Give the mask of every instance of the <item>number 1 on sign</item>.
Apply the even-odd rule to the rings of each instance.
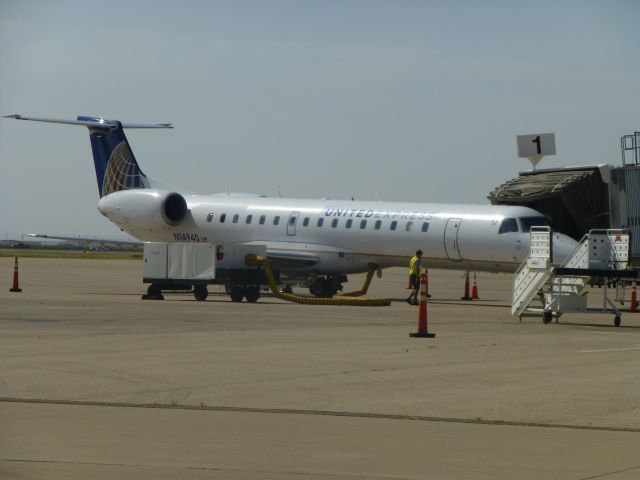
[[[541,154],[541,140],[539,135],[532,140],[533,141],[531,142],[536,144],[537,152],[538,155]]]

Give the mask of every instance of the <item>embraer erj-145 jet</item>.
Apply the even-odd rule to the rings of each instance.
[[[407,203],[375,201],[318,200],[268,197],[259,195],[226,193],[203,195],[187,193],[149,178],[141,171],[124,134],[123,128],[172,128],[171,124],[130,124],[93,117],[80,116],[75,120],[46,119],[12,115],[8,118],[86,126],[89,130],[100,198],[97,209],[124,231],[145,242],[210,242],[218,245],[217,282],[226,284],[234,300],[257,301],[262,276],[256,267],[233,265],[223,254],[236,246],[263,248],[281,284],[288,286],[295,284],[308,286],[314,295],[331,296],[339,290],[347,274],[365,272],[374,267],[407,266],[409,258],[418,248],[424,251],[423,262],[427,267],[492,272],[514,272],[528,254],[530,226],[548,225],[542,214],[527,207],[457,204]],[[566,258],[576,246],[576,241],[556,232],[553,239],[553,254],[556,261]]]

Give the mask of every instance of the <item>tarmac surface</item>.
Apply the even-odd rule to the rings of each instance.
[[[540,318],[517,319],[510,315],[511,276],[478,274],[480,301],[462,302],[464,280],[461,272],[430,271],[429,331],[437,333],[435,340],[408,337],[416,328],[417,308],[405,303],[406,270],[385,270],[382,279],[374,279],[369,295],[394,298],[391,307],[307,306],[287,303],[265,295],[257,304],[234,304],[216,286],[205,303],[188,294],[165,294],[166,301],[142,301],[141,260],[20,259],[20,293],[10,293],[13,258],[0,258],[0,478],[35,479],[79,478],[362,479],[480,478],[529,479],[537,478],[626,480],[640,477],[640,313],[623,313],[621,328],[613,327],[613,314],[565,314],[559,323],[543,324]],[[602,289],[592,289],[590,305],[602,305]],[[364,277],[354,276],[345,289],[358,289]]]

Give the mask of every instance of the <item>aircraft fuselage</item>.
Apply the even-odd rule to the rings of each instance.
[[[419,249],[424,251],[423,262],[427,267],[496,272],[514,272],[527,255],[529,246],[528,219],[542,219],[539,213],[526,207],[459,204],[408,203],[368,201],[289,199],[244,195],[197,195],[185,196],[188,212],[183,221],[175,226],[140,221],[138,211],[133,219],[126,215],[135,200],[128,198],[134,190],[113,193],[102,198],[99,205],[100,211],[127,232],[144,241],[173,242],[211,242],[221,245],[265,245],[272,256],[285,258],[315,259],[314,263],[294,262],[287,270],[310,270],[318,274],[365,272],[372,263],[381,267],[406,266],[409,258]],[[556,233],[554,250],[557,257],[565,256],[575,247],[575,241]]]

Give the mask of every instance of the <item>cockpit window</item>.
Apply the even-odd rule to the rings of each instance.
[[[544,217],[539,216],[537,217],[521,217],[519,218],[522,228],[524,232],[529,232],[532,226],[549,226],[548,220]]]
[[[518,232],[518,227],[517,222],[515,218],[505,218],[502,222],[499,229],[499,234],[501,234],[509,232]]]

